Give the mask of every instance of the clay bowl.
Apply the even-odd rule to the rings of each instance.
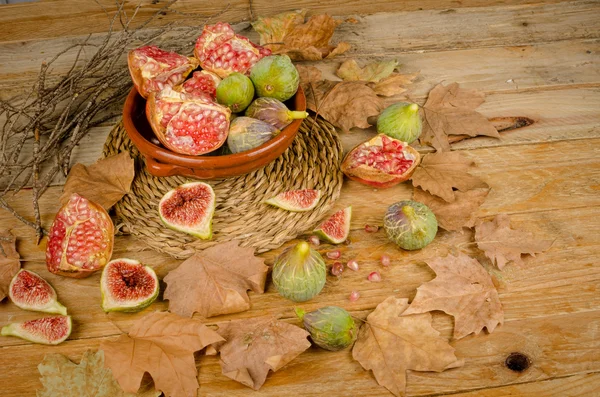
[[[282,154],[293,141],[302,121],[296,120],[282,130],[279,135],[259,147],[242,153],[216,156],[209,154],[198,156],[185,155],[174,152],[161,145],[156,138],[146,118],[145,111],[146,100],[140,96],[134,86],[126,99],[123,111],[123,121],[125,129],[130,139],[140,152],[145,156],[147,169],[153,175],[161,177],[177,175],[195,177],[202,179],[216,179],[243,175],[262,167],[268,164]],[[303,91],[300,87],[296,94],[285,104],[292,110],[306,111],[306,98]]]

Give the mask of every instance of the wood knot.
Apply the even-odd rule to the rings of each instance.
[[[522,372],[528,369],[531,363],[531,362],[528,356],[522,353],[516,352],[509,354],[505,361],[506,367],[512,371],[517,372]]]

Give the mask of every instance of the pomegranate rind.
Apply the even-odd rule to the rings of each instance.
[[[155,272],[151,267],[143,265],[138,260],[123,258],[110,261],[104,268],[101,279],[101,292],[102,300],[101,307],[106,312],[113,312],[117,311],[126,312],[137,312],[142,310],[151,305],[157,298],[160,290],[158,277]],[[122,263],[128,265],[128,271],[134,272],[138,272],[143,275],[139,282],[146,284],[142,286],[137,285],[133,286],[128,283],[123,283],[122,280],[111,280],[112,275],[114,278],[118,265]],[[131,294],[140,295],[136,298],[119,298],[117,288],[128,288]]]
[[[419,152],[404,142],[394,139],[383,134],[379,134],[373,138],[356,146],[345,157],[341,165],[341,170],[349,179],[371,186],[379,188],[388,188],[410,179],[416,168],[420,162],[420,156]],[[382,139],[390,140],[401,144],[403,153],[408,157],[412,157],[413,164],[401,174],[389,174],[377,168],[363,164],[357,164],[355,158],[357,153],[371,146],[377,146],[382,147]]]
[[[272,198],[265,201],[265,203],[291,212],[306,212],[315,208],[320,200],[321,194],[321,190],[309,189],[302,189],[300,190],[295,190],[283,192]]]
[[[320,224],[318,228],[314,230],[314,233],[322,239],[334,244],[339,244],[344,242],[348,237],[350,230],[350,225],[352,213],[352,207],[350,206],[338,211],[332,215],[326,220]]]
[[[56,345],[61,343],[67,339],[70,335],[72,330],[72,321],[70,316],[56,316],[37,319],[19,323],[12,323],[3,327],[0,332],[1,336],[14,336],[35,343],[49,345]]]
[[[22,268],[13,278],[9,286],[9,296],[12,302],[18,307],[25,310],[67,315],[67,308],[58,302],[56,292],[52,286],[44,279],[36,273]]]
[[[213,190],[211,186],[202,182],[192,182],[181,185],[165,194],[159,203],[159,215],[164,224],[169,228],[178,231],[186,233],[201,239],[212,239],[212,223],[216,202],[216,198]],[[185,200],[185,190],[196,191],[193,196],[198,197],[197,190],[199,189],[204,192],[203,202],[195,201],[196,205],[190,204],[192,200]],[[195,212],[186,218],[197,217],[196,221],[192,223],[181,220],[175,219],[175,211],[185,218],[186,214],[181,212],[186,210]],[[171,212],[168,211],[170,205],[179,205],[180,209],[176,208]]]
[[[70,196],[69,200],[58,212],[50,229],[46,251],[46,262],[48,270],[52,273],[75,278],[84,278],[101,269],[109,261],[112,254],[114,239],[114,226],[110,217],[103,207],[74,193]]]

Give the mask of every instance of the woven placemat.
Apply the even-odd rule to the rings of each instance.
[[[311,231],[330,209],[339,196],[343,179],[340,167],[343,153],[341,143],[333,126],[322,119],[308,119],[303,122],[293,143],[280,157],[265,167],[243,176],[207,182],[213,187],[216,197],[216,208],[213,220],[213,240],[203,240],[166,228],[159,218],[157,209],[159,201],[166,192],[193,179],[185,177],[155,177],[147,172],[143,157],[130,141],[122,124],[118,123],[108,136],[103,153],[107,157],[127,150],[136,162],[136,173],[130,193],[116,204],[116,213],[129,232],[151,248],[181,259],[189,257],[198,250],[202,250],[218,243],[233,240],[240,240],[243,246],[253,246],[258,253],[276,248],[301,234]],[[306,188],[322,190],[322,196],[317,207],[309,212],[293,213],[266,205],[263,201],[283,191]]]

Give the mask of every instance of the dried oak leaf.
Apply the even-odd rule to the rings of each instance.
[[[402,299],[391,296],[377,306],[375,310],[367,317],[366,323],[362,326],[352,352],[353,358],[359,362],[366,370],[372,370],[377,382],[386,388],[396,396],[404,396],[406,385],[406,370],[442,372],[446,369],[458,367],[463,365],[462,360],[457,360],[453,349],[445,338],[440,337],[439,332],[431,326],[432,318],[430,313],[406,315],[404,314],[408,306],[408,299]]]
[[[257,293],[263,293],[268,269],[263,260],[254,256],[253,248],[241,248],[236,240],[216,245],[196,254],[183,262],[179,267],[169,273],[163,280],[168,284],[163,297],[169,300],[169,310],[179,315],[191,317],[195,311],[204,317],[209,317],[224,314],[239,312],[250,309],[250,302],[246,291],[250,289]]]
[[[459,339],[472,333],[479,334],[485,326],[490,334],[497,326],[502,324],[504,319],[504,313],[498,294],[491,277],[478,261],[462,253],[457,256],[450,255],[444,258],[434,258],[425,262],[436,272],[436,278],[418,287],[416,296],[404,314],[416,314],[439,310],[453,316],[455,320],[454,331],[454,338]]]
[[[349,44],[343,42],[335,46],[330,44],[335,29],[341,22],[334,19],[328,15],[324,14],[311,16],[304,24],[306,10],[282,13],[271,17],[260,17],[251,25],[260,34],[260,43],[275,54],[287,54],[292,60],[320,60],[324,58],[330,58],[346,51],[350,48]]]
[[[21,267],[20,262],[20,256],[16,249],[16,239],[7,229],[0,229],[0,302],[8,295],[9,286],[12,279],[17,273]]]
[[[499,214],[491,221],[485,221],[475,226],[475,240],[479,248],[501,271],[510,260],[518,265],[524,265],[521,255],[528,254],[535,256],[536,253],[540,253],[550,248],[552,241],[546,240],[539,240],[534,237],[532,233],[520,230],[515,230],[510,227],[510,218],[505,214]]]
[[[448,231],[461,231],[464,226],[470,228],[474,226],[477,220],[476,213],[477,209],[482,205],[489,193],[489,189],[483,188],[475,189],[464,192],[458,191],[454,192],[455,200],[450,203],[419,188],[415,187],[413,194],[413,200],[420,202],[428,206],[436,216],[439,226]]]
[[[86,166],[78,163],[73,166],[69,173],[63,189],[63,193],[60,199],[61,204],[65,204],[68,201],[71,194],[76,193],[108,209],[121,199],[125,194],[129,193],[134,176],[134,161],[127,152],[122,152],[118,154],[107,158],[101,159],[90,166]]]
[[[148,372],[154,381],[155,388],[172,397],[184,397],[195,396],[198,388],[197,373],[194,356],[194,352],[202,349],[206,346],[223,340],[221,336],[207,327],[198,320],[183,318],[174,314],[163,312],[155,312],[144,317],[134,323],[128,335],[122,335],[115,341],[102,342],[99,348],[105,352],[106,366],[111,369],[114,377],[125,392],[135,393],[139,389],[144,373]]]
[[[436,152],[424,156],[420,164],[411,177],[412,183],[415,187],[420,187],[434,195],[440,197],[448,202],[453,202],[456,198],[454,188],[464,192],[477,188],[487,187],[487,184],[479,178],[468,173],[468,171],[474,168],[474,162],[465,158],[459,152]]]
[[[264,384],[269,370],[275,372],[284,366],[312,345],[307,339],[308,332],[301,328],[270,317],[261,317],[252,319],[235,321],[219,325],[218,333],[227,341],[213,345],[213,349],[220,351],[222,373],[226,376],[247,386],[257,390]]]
[[[139,391],[134,394],[124,392],[113,377],[111,370],[104,367],[104,351],[92,352],[88,349],[84,354],[79,364],[75,364],[62,354],[47,354],[37,367],[42,377],[40,378],[43,388],[37,391],[37,397],[73,396],[84,397],[156,397],[163,394],[159,391],[155,390],[151,382],[142,385]]]
[[[447,86],[439,84],[430,91],[426,102],[423,107],[423,131],[420,137],[421,144],[429,144],[439,151],[450,151],[449,135],[467,135],[471,137],[482,135],[499,138],[498,132],[487,118],[474,110],[485,101],[485,94],[474,90],[460,89],[458,83],[453,83]]]
[[[329,122],[347,132],[353,127],[368,128],[370,125],[367,119],[372,116],[378,116],[384,106],[383,102],[365,82],[351,81],[353,82],[335,82],[326,80],[319,82],[309,84],[305,91],[307,98],[307,107],[311,110],[316,112]]]

